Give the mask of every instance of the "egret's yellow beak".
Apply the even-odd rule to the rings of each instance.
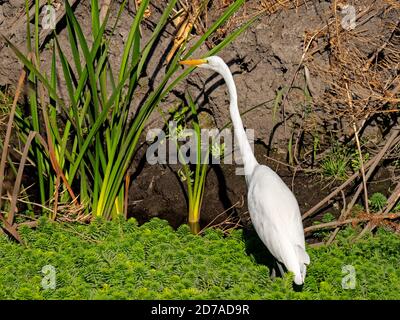
[[[178,62],[183,65],[196,66],[203,64],[206,64],[207,62],[207,60],[205,59],[195,59],[191,60],[185,60]]]

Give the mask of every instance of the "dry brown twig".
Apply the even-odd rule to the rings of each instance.
[[[384,45],[372,39],[364,39],[362,35],[356,32],[346,32],[340,31],[336,20],[335,29],[329,38],[332,49],[329,68],[322,67],[312,64],[314,70],[321,75],[326,75],[326,83],[331,85],[332,90],[326,93],[319,101],[321,105],[326,107],[323,116],[332,113],[332,120],[348,118],[353,125],[349,126],[352,130],[360,155],[360,144],[358,134],[370,115],[380,112],[387,104],[395,100],[396,90],[387,92],[390,86],[381,84],[387,83],[391,84],[396,83],[398,76],[393,77],[389,68],[390,64],[370,65],[367,75],[362,69],[369,57],[356,48],[356,44],[365,43],[369,40],[377,48],[376,53],[390,48],[394,61],[400,61],[400,51],[391,41],[398,25],[392,29],[390,34]],[[342,218],[348,214],[362,190],[367,204],[366,182],[388,150],[397,139],[398,134],[395,127],[394,132],[389,138],[386,144],[375,157],[364,166],[364,172],[371,166],[370,170],[363,179],[363,183],[357,191]],[[303,219],[309,217],[355,180],[359,175],[358,171],[344,183],[303,215]],[[357,20],[369,13],[373,12],[361,23],[365,23],[381,13],[383,9],[370,6],[358,15]],[[322,48],[318,48],[309,53],[305,61],[312,61],[312,57],[315,52],[319,52]],[[362,119],[363,124],[354,126],[358,119]],[[317,34],[323,34],[319,29],[311,39],[313,40]],[[325,27],[324,32],[329,32],[329,29]],[[348,97],[344,101],[341,97]],[[392,112],[399,112],[393,108]],[[332,19],[328,25],[332,24]]]
[[[0,219],[3,223],[3,228],[14,237],[17,241],[22,242],[17,230],[18,225],[14,223],[14,219],[17,208],[17,202],[22,182],[22,177],[26,162],[28,158],[28,154],[31,144],[35,138],[44,148],[50,157],[50,161],[57,175],[57,180],[62,179],[66,187],[72,198],[75,205],[80,205],[60,167],[55,155],[54,148],[50,135],[49,122],[43,96],[43,92],[42,88],[39,88],[42,101],[43,112],[45,125],[48,141],[48,145],[39,133],[33,131],[29,132],[21,157],[11,199],[11,209],[6,219],[0,211]],[[11,136],[12,128],[17,105],[20,96],[26,79],[26,71],[23,69],[20,76],[15,93],[9,116],[2,154],[0,162],[0,207],[1,209],[2,191],[4,180],[4,174]],[[28,58],[36,64],[33,53],[28,53]],[[55,212],[57,211],[58,199],[55,202]],[[56,194],[58,196],[58,190]]]
[[[101,2],[100,15],[99,13],[100,24],[102,24],[103,23],[108,11],[109,11],[110,6],[111,2],[111,0],[102,0]]]
[[[368,202],[366,186],[366,181],[370,178],[380,161],[390,149],[398,143],[400,132],[400,127],[398,126],[392,129],[392,134],[389,138],[387,143],[381,150],[376,157],[376,159],[365,177],[363,177],[363,185],[359,186],[349,206],[345,212],[339,217],[339,221],[347,218],[357,200],[360,193],[363,189],[366,196],[366,207],[368,210]],[[384,212],[380,211],[377,215],[388,215],[390,210],[391,210],[400,197],[400,182],[389,199],[388,204]],[[361,238],[367,231],[371,231],[379,224],[370,221],[366,227],[362,231],[356,239]],[[339,230],[338,226],[330,237],[326,244],[332,243]],[[391,95],[396,94],[396,91],[391,91]]]
[[[391,195],[388,200],[385,210],[382,210],[377,213],[378,216],[383,217],[389,215],[389,213],[400,198],[400,181]],[[360,239],[363,236],[368,232],[370,232],[374,230],[379,224],[374,221],[370,221],[364,228],[362,231],[355,239],[356,240]]]
[[[339,119],[352,123],[354,119],[361,119],[385,109],[390,103],[394,103],[398,99],[389,96],[389,85],[395,82],[398,77],[393,71],[393,65],[400,62],[400,51],[394,35],[398,33],[399,22],[390,28],[386,39],[382,39],[382,35],[371,32],[361,32],[360,27],[385,11],[383,6],[374,6],[373,2],[368,8],[358,15],[356,29],[349,31],[341,30],[337,21],[333,32],[327,29],[329,42],[324,40],[322,45],[331,47],[328,66],[318,64],[318,60],[313,61],[313,54],[321,51],[321,46],[309,53],[306,60],[310,69],[330,85],[331,89],[324,92],[315,102],[323,108],[325,118],[331,117],[332,121]],[[348,108],[348,91],[352,98],[352,107]],[[372,13],[361,22],[360,17],[370,12]],[[383,58],[378,61],[377,57],[382,53]],[[369,50],[372,46],[372,58]]]
[[[68,191],[72,199],[73,203],[79,207],[78,197],[74,193],[70,185],[61,168],[56,156],[55,149],[51,136],[50,123],[48,116],[47,106],[45,102],[44,93],[44,89],[42,84],[39,84],[39,90],[40,100],[43,111],[43,118],[45,126],[45,130],[47,139],[47,144],[40,134],[36,134],[37,138],[43,146],[48,154],[49,154],[50,162],[56,174],[56,187],[58,187],[60,183],[60,180],[62,180],[64,185]],[[32,63],[38,67],[38,64],[33,53],[32,53],[31,58]],[[58,199],[55,201],[54,214],[53,220],[56,218]],[[55,189],[56,195],[58,197],[58,189]]]
[[[346,219],[346,220],[327,222],[329,223],[323,223],[304,228],[304,233],[308,233],[323,229],[335,228],[346,225],[351,224],[354,226],[361,222],[366,222],[373,223],[377,225],[386,219],[392,219],[392,220],[400,218],[400,212],[396,213],[389,213],[381,215],[375,214],[364,214],[359,217]]]
[[[207,0],[196,0],[191,2],[185,1],[178,1],[178,3],[181,8],[172,19],[172,21],[177,29],[176,35],[174,39],[173,45],[165,61],[169,63],[172,58],[190,36],[190,32],[195,28],[198,34],[204,33],[207,27],[208,18],[206,6],[208,2]],[[282,9],[286,9],[294,6],[293,1],[287,0],[278,1],[274,0],[264,0],[260,3],[256,2],[245,3],[243,10],[243,15],[239,16],[237,15],[228,20],[225,25],[216,30],[216,38],[206,41],[206,45],[210,48],[213,46],[213,42],[225,37],[228,33],[242,23],[251,19],[257,15],[265,13],[272,14]],[[224,10],[228,6],[234,2],[230,0],[228,0],[223,2],[221,7],[216,9]],[[246,11],[252,11],[249,13]]]
[[[196,0],[190,5],[186,5],[181,2],[183,8],[177,12],[173,21],[178,30],[176,35],[174,39],[173,46],[170,51],[166,59],[166,61],[168,64],[182,45],[188,38],[192,29],[195,25],[199,25],[198,20],[205,8],[206,1],[201,4]]]
[[[198,234],[204,233],[205,230],[212,227],[213,228],[217,228],[221,230],[225,233],[229,232],[231,230],[236,229],[241,226],[240,224],[241,220],[240,218],[236,219],[233,216],[234,212],[231,213],[225,220],[215,225],[212,224],[222,216],[231,210],[232,210],[237,207],[242,207],[244,204],[244,197],[242,197],[240,201],[237,202],[230,207],[219,214],[210,222],[204,228],[200,230]]]
[[[0,164],[0,210],[1,210],[2,191],[4,179],[4,174],[8,151],[11,137],[11,133],[15,114],[18,100],[23,88],[24,83],[26,75],[26,71],[22,69],[19,79],[14,97],[13,104],[12,104],[8,121],[6,134],[5,136]],[[6,219],[0,211],[0,220],[4,221],[3,222],[3,228],[13,236],[18,242],[22,241],[12,221]],[[11,211],[10,215],[14,215],[14,211]]]
[[[400,131],[400,126],[392,130],[392,134],[388,138],[385,144],[378,154],[375,156],[365,164],[365,169],[371,168],[367,174],[368,179],[370,174],[371,175],[388,150],[393,144],[396,140],[399,135]],[[344,189],[352,183],[355,179],[359,177],[360,173],[359,171],[348,178],[344,183],[315,205],[305,213],[303,214],[302,218],[303,220],[311,216],[317,212],[320,208],[337,195],[340,191]]]
[[[400,133],[400,127],[393,129],[393,135],[388,139],[388,142],[376,157],[368,172],[364,178],[364,181],[367,181],[372,175],[381,160],[393,144],[396,139]],[[340,221],[347,218],[355,204],[361,192],[365,188],[364,184],[360,184],[349,205],[346,210],[340,215],[339,220]],[[336,228],[334,232],[331,235],[327,242],[328,245],[333,242],[336,236],[339,231],[339,228]]]
[[[26,160],[28,156],[29,149],[34,138],[35,138],[36,132],[31,131],[28,136],[23,152],[19,166],[18,171],[13,190],[13,193],[11,199],[11,206],[10,211],[7,218],[7,222],[11,225],[13,225],[14,221],[14,216],[17,209],[17,200],[22,180],[23,168],[24,170]]]
[[[363,158],[362,153],[361,146],[359,138],[359,133],[364,125],[369,115],[367,114],[364,119],[364,121],[360,127],[361,128],[357,128],[356,120],[357,119],[353,118],[353,122],[352,124],[358,152],[360,164],[360,171],[361,173],[363,186],[365,202],[366,211],[369,215],[368,195],[367,184],[367,179],[365,175],[365,171]],[[348,84],[346,83],[346,87],[347,91],[348,101],[350,109],[352,109],[353,108],[352,103],[352,97],[348,89]]]

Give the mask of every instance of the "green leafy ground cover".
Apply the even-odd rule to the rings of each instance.
[[[20,230],[26,246],[21,246],[0,234],[0,299],[400,299],[400,236],[381,229],[374,235],[352,245],[349,240],[355,231],[349,228],[339,234],[337,243],[328,247],[308,248],[311,260],[305,284],[301,292],[293,291],[291,274],[271,281],[267,266],[257,261],[256,256],[264,250],[256,238],[245,239],[242,230],[235,230],[226,238],[219,231],[209,230],[202,236],[193,236],[186,225],[175,231],[163,220],[155,219],[139,227],[134,219],[126,221],[118,220],[111,222],[97,220],[88,225],[52,223],[43,220],[36,230],[25,228]],[[56,284],[55,289],[42,289],[43,275],[42,268],[47,265],[55,266]],[[355,289],[342,289],[342,282],[348,271],[341,270],[347,265],[353,266],[356,273]]]

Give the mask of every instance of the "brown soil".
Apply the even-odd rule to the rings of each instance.
[[[186,183],[181,181],[177,173],[180,167],[179,165],[149,165],[143,156],[136,161],[138,170],[133,176],[133,181],[129,191],[130,196],[128,209],[129,215],[134,217],[142,224],[152,217],[157,217],[168,220],[172,226],[176,228],[183,223],[187,222],[187,212]],[[247,189],[244,177],[236,174],[236,165],[219,164],[210,165],[207,177],[203,204],[201,214],[201,226],[207,226],[210,222],[214,225],[224,222],[230,215],[239,220],[242,226],[249,226],[249,221],[246,200]],[[301,212],[305,212],[334,190],[341,182],[334,182],[318,173],[313,174],[301,172],[294,172],[282,164],[266,159],[268,152],[264,145],[256,143],[254,149],[256,157],[260,163],[268,165],[275,170],[292,190],[297,198]],[[373,180],[368,184],[369,193],[380,192],[384,194],[394,187],[393,178],[388,169],[382,167],[375,175]],[[328,211],[339,217],[342,201],[341,195],[329,203],[322,209],[321,213],[305,221],[305,226],[309,226],[315,220],[320,220],[326,211]],[[352,189],[348,189],[346,195],[347,202],[351,200]]]
[[[141,163],[144,164],[135,175],[129,192],[130,196],[128,212],[141,223],[155,216],[168,220],[173,227],[177,227],[187,221],[186,184],[181,181],[177,173],[180,165],[150,165],[142,159]],[[246,202],[247,190],[244,176],[236,175],[236,165],[221,164],[219,165],[210,165],[207,177],[203,204],[201,214],[201,224],[205,226],[212,222],[216,224],[223,222],[231,215],[236,218],[240,218],[242,225],[248,225],[249,219]],[[269,165],[277,171],[287,185],[292,186],[302,212],[304,212],[333,190],[323,187],[325,183],[321,180],[320,176],[298,173],[293,177],[293,173],[282,165],[269,161],[264,160],[268,152],[262,144],[255,144],[255,156],[261,163]]]

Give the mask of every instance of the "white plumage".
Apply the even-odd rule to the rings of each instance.
[[[242,156],[246,181],[248,188],[248,207],[252,223],[259,237],[275,258],[294,274],[294,281],[298,286],[304,283],[306,272],[306,265],[310,264],[310,259],[305,249],[305,239],[299,207],[295,196],[278,175],[270,168],[264,165],[260,165],[255,158],[245,132],[238,108],[236,87],[230,69],[219,56],[212,56],[204,59],[182,61],[181,64],[194,65],[215,71],[223,77],[228,88],[230,103],[230,113],[237,142]]]

